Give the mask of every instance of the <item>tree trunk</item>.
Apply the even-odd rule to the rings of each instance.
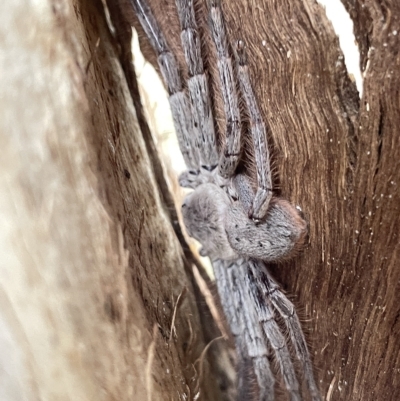
[[[400,329],[398,296],[400,279],[399,225],[400,183],[400,137],[397,130],[400,125],[400,42],[400,3],[396,1],[344,1],[354,21],[356,38],[360,48],[364,90],[360,99],[354,83],[349,78],[337,38],[321,6],[310,0],[255,1],[254,0],[222,1],[231,41],[241,39],[246,41],[252,80],[269,130],[269,142],[276,171],[275,180],[278,194],[301,206],[309,223],[309,243],[304,252],[292,261],[270,266],[271,271],[287,291],[295,297],[295,302],[302,315],[321,391],[327,400],[394,400],[400,398]],[[183,68],[184,64],[179,42],[179,27],[173,0],[151,0],[151,4]],[[221,109],[216,82],[215,56],[212,45],[205,52],[217,110]],[[200,2],[199,25],[206,41],[210,42],[204,2]],[[154,55],[142,37],[143,49],[148,59],[155,63]],[[219,122],[220,133],[224,126]],[[219,121],[224,119],[219,112]]]

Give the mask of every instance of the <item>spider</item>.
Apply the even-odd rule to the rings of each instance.
[[[176,0],[181,29],[181,40],[189,74],[186,90],[183,84],[177,62],[146,0],[130,0],[141,23],[157,55],[159,66],[168,90],[171,109],[179,144],[188,170],[179,177],[180,186],[195,189],[185,199],[182,206],[183,219],[189,235],[198,240],[202,246],[200,253],[212,260],[219,295],[224,312],[235,340],[239,366],[250,366],[256,379],[258,399],[272,401],[275,397],[275,378],[270,366],[271,355],[276,360],[287,391],[292,401],[301,400],[301,391],[289,349],[293,347],[313,401],[321,400],[314,378],[308,348],[293,304],[289,301],[268,271],[266,263],[290,258],[303,245],[307,232],[307,225],[298,209],[285,200],[273,196],[269,151],[267,143],[266,130],[250,80],[243,41],[238,40],[234,48],[230,45],[219,0],[209,0],[209,24],[215,48],[226,122],[224,143],[218,151],[211,98],[201,53],[201,40],[197,26],[193,0]],[[249,134],[252,138],[256,173],[256,189],[241,165],[242,156],[240,94],[243,98],[249,121]],[[238,399],[248,399],[249,379],[238,369]],[[289,335],[290,345],[284,333],[287,329]]]

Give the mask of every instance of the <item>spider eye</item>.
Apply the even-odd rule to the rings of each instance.
[[[209,166],[211,165],[202,165],[201,168],[207,171],[211,172],[218,166],[213,165]]]

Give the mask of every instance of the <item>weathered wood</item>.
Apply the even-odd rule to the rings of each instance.
[[[102,1],[82,2],[76,0],[31,2],[12,0],[0,4],[0,264],[0,400],[166,400],[189,399],[216,400],[221,398],[209,360],[198,311],[190,268],[174,230],[167,193],[160,191],[162,178],[155,166],[156,156],[149,136],[143,138],[144,121],[139,122],[119,59],[116,42],[108,29]]]
[[[257,1],[253,0],[222,1],[232,40],[243,39],[247,45],[252,78],[269,130],[269,137],[276,171],[275,182],[279,194],[301,206],[309,223],[310,233],[308,246],[295,260],[270,267],[275,276],[294,297],[300,311],[304,310],[303,317],[320,387],[327,400],[367,400],[400,399],[400,367],[399,304],[398,300],[400,277],[399,263],[400,145],[399,140],[400,110],[400,4],[396,1],[344,1],[355,23],[355,34],[361,50],[361,66],[364,73],[364,91],[360,101],[354,82],[349,79],[336,36],[321,6],[310,0]],[[180,63],[184,65],[179,43],[179,30],[173,0],[152,0],[151,4],[163,27],[173,49],[180,54]],[[205,39],[209,41],[204,2],[199,2],[199,24]],[[210,76],[215,77],[215,57],[212,48],[206,51]],[[214,82],[213,87],[217,109],[222,110]],[[144,46],[145,55],[154,62],[154,54]]]

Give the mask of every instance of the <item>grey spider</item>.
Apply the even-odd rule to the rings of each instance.
[[[251,364],[258,386],[258,399],[272,401],[275,396],[275,379],[270,367],[270,354],[273,353],[291,400],[301,400],[300,388],[286,338],[275,318],[276,314],[283,320],[313,401],[321,400],[314,378],[308,349],[294,306],[286,297],[268,271],[265,263],[290,258],[303,243],[307,232],[307,226],[298,210],[287,201],[273,196],[270,162],[265,125],[250,81],[243,42],[238,40],[235,50],[231,48],[226,32],[221,6],[219,0],[210,0],[208,5],[211,35],[215,46],[226,122],[225,142],[218,152],[211,99],[201,53],[201,41],[197,26],[193,0],[176,0],[181,29],[181,40],[189,75],[186,89],[183,84],[178,65],[146,0],[130,0],[141,23],[157,55],[159,66],[169,93],[169,99],[180,148],[188,169],[179,178],[181,186],[195,189],[186,198],[181,208],[188,233],[202,244],[201,253],[210,257],[213,264],[219,296],[236,343],[239,365]],[[237,82],[249,116],[249,133],[252,137],[258,186],[255,191],[250,179],[237,168],[241,159],[241,133],[242,129]],[[238,387],[238,399],[248,399],[246,378],[239,370]],[[236,70],[233,63],[237,60]]]

